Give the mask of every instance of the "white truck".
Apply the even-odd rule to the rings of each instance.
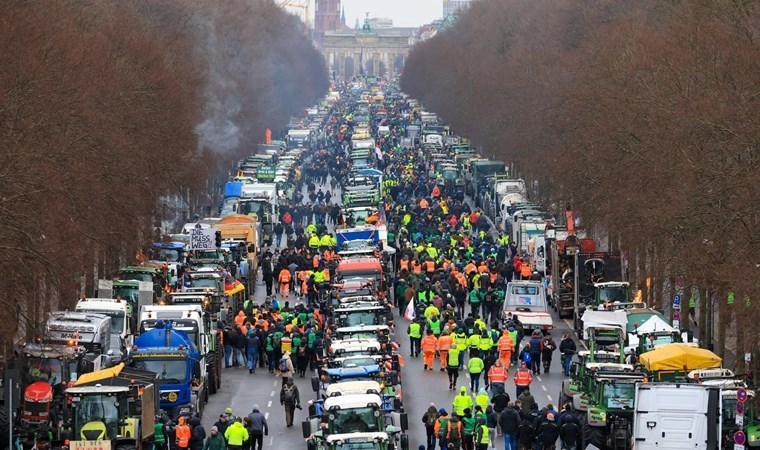
[[[525,331],[538,329],[543,331],[547,331],[553,329],[553,323],[552,318],[547,308],[546,296],[544,287],[541,281],[534,281],[524,280],[522,281],[513,281],[507,284],[504,306],[503,317],[504,322],[508,323],[514,315],[523,324]]]
[[[110,325],[111,334],[118,336],[122,339],[126,347],[131,347],[134,337],[130,322],[131,307],[128,301],[120,299],[102,298],[83,298],[77,302],[75,309],[78,312],[102,314],[109,316],[111,318]]]
[[[635,388],[635,411],[633,427],[634,450],[686,449],[694,449],[717,450],[721,448],[722,422],[722,399],[720,387],[692,384],[662,383],[638,383]]]
[[[120,336],[111,332],[111,319],[108,315],[102,314],[65,311],[49,312],[47,324],[47,337],[46,342],[77,347],[81,346],[85,348],[87,353],[86,358],[95,363],[95,367],[110,367],[122,360],[124,348]]]
[[[237,210],[238,213],[246,215],[256,215],[259,222],[267,222],[276,221],[277,217],[277,208],[278,204],[277,185],[274,183],[247,183],[242,186],[242,191]]]

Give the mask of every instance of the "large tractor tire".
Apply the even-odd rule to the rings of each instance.
[[[582,432],[583,436],[583,445],[588,447],[588,444],[593,444],[601,450],[608,450],[606,428],[602,427],[596,427],[590,426],[584,419]]]
[[[217,376],[216,371],[217,364],[216,363],[216,352],[210,352],[207,356],[207,371],[208,375],[207,384],[208,384],[207,388],[210,394],[215,394],[217,391],[217,384],[216,380]]]

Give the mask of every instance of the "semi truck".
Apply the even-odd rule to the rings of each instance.
[[[133,340],[133,333],[134,329],[131,322],[132,309],[130,303],[119,298],[114,299],[110,298],[88,298],[84,297],[77,302],[75,309],[76,312],[102,314],[110,317],[111,331],[112,336],[118,335],[122,340],[123,345],[130,346]]]
[[[208,399],[208,381],[207,366],[204,358],[191,338],[183,331],[172,329],[172,322],[160,320],[156,323],[154,328],[146,330],[136,338],[129,356],[129,366],[140,370],[157,373],[159,377],[159,392],[160,408],[174,419],[196,413],[201,416],[204,406]]]
[[[121,361],[125,349],[119,333],[112,333],[111,317],[104,314],[62,311],[49,313],[47,324],[47,337],[44,341],[52,344],[65,345],[77,347],[81,346],[85,348],[87,355],[87,359],[91,360],[96,367],[110,367]]]

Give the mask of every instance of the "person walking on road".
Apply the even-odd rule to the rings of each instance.
[[[241,450],[244,444],[249,438],[248,432],[242,424],[242,419],[238,418],[227,428],[225,435],[225,439],[230,450]]]
[[[441,336],[437,341],[437,351],[440,357],[440,371],[445,371],[448,367],[448,354],[454,345],[454,343],[449,331],[448,330],[444,330]]]
[[[452,391],[455,389],[457,382],[459,374],[459,364],[460,358],[459,349],[453,346],[449,351],[447,355],[447,371],[449,382],[449,390]]]
[[[577,350],[576,344],[569,333],[565,333],[559,347],[564,375],[569,377],[573,356]]]
[[[407,332],[410,339],[410,356],[413,357],[419,356],[420,352],[422,335],[422,326],[419,321],[413,321],[408,327]]]
[[[437,344],[437,339],[434,335],[433,330],[427,329],[426,336],[422,339],[421,346],[423,354],[423,358],[424,370],[428,370],[432,371],[434,363],[435,355]]]
[[[294,413],[296,408],[300,408],[300,397],[298,388],[294,383],[290,378],[280,391],[280,402],[284,407],[285,413],[286,427],[293,427]]]
[[[191,436],[191,431],[190,426],[186,423],[187,419],[182,415],[178,420],[178,425],[174,428],[175,436],[175,444],[177,449],[184,450],[188,450],[189,448]]]
[[[226,450],[226,443],[224,438],[215,425],[210,430],[210,435],[203,446],[203,450]]]
[[[255,404],[252,409],[252,411],[248,416],[250,423],[250,430],[251,450],[263,450],[263,436],[268,435],[268,426],[265,415],[260,412],[259,405]]]
[[[445,408],[440,408],[438,411],[438,418],[435,425],[434,429],[436,437],[438,438],[440,450],[448,450],[448,443],[447,439],[449,420],[450,419],[447,412]]]
[[[471,354],[471,356],[467,364],[467,368],[471,378],[470,383],[470,391],[476,392],[479,390],[481,373],[483,372],[485,366],[483,361],[476,352]]]
[[[278,281],[280,284],[280,292],[283,297],[289,298],[289,287],[291,279],[291,275],[290,271],[286,266],[280,270],[278,277]]]
[[[542,335],[539,330],[535,330],[533,333],[529,342],[530,349],[531,365],[532,372],[536,375],[540,373],[541,363],[541,357],[543,350],[543,344]]]
[[[531,371],[527,366],[525,362],[521,362],[521,366],[516,372],[514,376],[514,381],[516,388],[516,397],[519,398],[521,394],[524,390],[527,390],[532,382],[532,375]]]
[[[538,430],[538,439],[541,450],[555,450],[556,442],[560,435],[560,429],[555,420],[555,415],[550,412],[546,416],[546,420],[541,423]]]
[[[518,399],[522,406],[523,410],[528,412],[532,410],[537,405],[534,398],[531,393],[527,386],[522,392]]]
[[[517,450],[517,434],[520,423],[520,415],[513,402],[509,402],[508,406],[502,412],[499,418],[499,426],[504,436],[505,446],[505,450]]]
[[[551,335],[545,336],[543,341],[542,356],[543,365],[545,374],[548,374],[550,370],[553,353],[557,348],[557,346]]]
[[[452,403],[452,409],[455,415],[457,415],[461,420],[465,415],[465,411],[473,409],[473,400],[471,396],[467,394],[467,389],[464,385],[460,389],[460,393],[455,396]]]
[[[464,417],[462,418],[464,437],[462,442],[462,446],[463,450],[474,450],[474,435],[476,430],[477,424],[477,420],[472,416],[472,412],[470,408],[466,408],[464,412]]]
[[[504,367],[510,367],[512,355],[515,345],[512,339],[508,330],[503,330],[502,335],[497,342],[497,346],[499,353],[499,359]]]
[[[453,414],[452,415],[449,420],[448,425],[448,429],[447,433],[446,438],[448,449],[453,450],[462,450],[462,444],[463,430],[462,423],[459,417]]]
[[[291,359],[290,352],[284,352],[278,363],[278,370],[275,376],[281,377],[283,386],[285,386],[289,380],[291,382],[294,376],[295,370],[293,363]]]
[[[568,450],[577,450],[580,436],[582,431],[574,414],[571,413],[562,415],[563,419],[559,422],[560,430],[561,449]]]
[[[505,392],[505,384],[508,378],[508,371],[506,367],[502,365],[502,362],[499,358],[495,363],[488,371],[487,375],[488,375],[489,384],[492,394],[496,394],[499,392]]]
[[[488,428],[485,422],[485,418],[481,416],[477,420],[477,426],[475,434],[475,440],[476,450],[488,450],[490,443],[490,433]]]
[[[425,427],[427,440],[427,450],[435,450],[436,444],[436,434],[435,429],[438,418],[438,411],[433,403],[431,403],[422,418],[422,423],[423,421]]]

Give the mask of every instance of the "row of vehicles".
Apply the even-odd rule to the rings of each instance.
[[[564,380],[558,400],[561,405],[570,404],[582,430],[581,448],[627,450],[696,448],[703,449],[738,449],[760,447],[760,424],[757,419],[755,391],[743,379],[722,366],[722,358],[700,347],[689,331],[674,328],[662,313],[633,298],[625,272],[626,262],[620,254],[603,250],[604,243],[579,230],[571,212],[567,211],[561,224],[540,206],[529,201],[525,181],[512,177],[501,162],[485,160],[457,145],[437,144],[437,138],[427,140],[425,130],[442,125],[436,118],[423,112],[421,121],[407,127],[410,143],[422,145],[432,168],[443,167],[453,158],[452,170],[464,170],[465,190],[485,213],[510,236],[522,257],[531,267],[532,276],[507,283],[504,316],[507,321],[510,313],[517,316],[527,330],[547,330],[553,327],[548,308],[554,308],[563,319],[569,319],[585,347],[574,355],[568,379]]]
[[[379,210],[379,179],[369,171],[374,170],[375,142],[372,135],[378,127],[369,127],[371,114],[379,109],[380,105],[372,102],[369,91],[365,96],[363,90],[357,90],[353,110],[355,124],[350,152],[353,170],[345,183],[343,191],[343,213],[347,220],[346,227],[339,227],[336,231],[340,260],[335,268],[335,277],[321,301],[321,307],[328,312],[326,347],[320,351],[317,376],[311,379],[316,398],[309,402],[309,418],[302,423],[303,434],[309,450],[324,449],[409,450],[407,417],[403,410],[401,374],[401,360],[391,339],[393,332],[393,314],[390,306],[381,296],[390,267],[387,250],[387,233],[384,225],[367,223],[366,219]],[[375,91],[371,98],[378,97],[381,92]]]
[[[14,389],[4,393],[1,411],[4,417],[12,415],[14,446],[31,449],[40,438],[57,448],[67,441],[111,441],[124,448],[143,445],[136,430],[145,424],[144,431],[152,428],[155,417],[159,412],[173,418],[201,411],[209,396],[221,386],[222,350],[218,329],[231,319],[230,309],[235,309],[244,297],[245,287],[226,278],[224,253],[221,248],[208,252],[192,252],[181,242],[155,244],[150,260],[145,260],[139,265],[122,268],[114,280],[99,280],[97,297],[83,297],[77,302],[73,311],[51,311],[38,340],[17,345],[13,363],[6,369],[5,380],[13,379]],[[151,379],[150,400],[156,408],[134,410],[136,388],[118,376],[130,373],[126,379]],[[121,385],[98,383],[88,384],[94,375]],[[101,418],[89,430],[81,417]],[[130,428],[130,440],[124,443],[126,422]],[[183,275],[178,279],[172,270],[181,271]],[[136,416],[147,415],[141,422]]]
[[[755,392],[749,389],[745,381],[721,366],[721,358],[709,351],[698,347],[695,343],[681,342],[679,330],[664,327],[640,335],[638,348],[630,349],[630,325],[651,313],[638,308],[626,310],[585,311],[583,337],[587,349],[579,352],[572,364],[571,377],[563,381],[559,399],[561,404],[570,403],[582,429],[583,446],[591,444],[600,449],[630,449],[686,448],[729,449],[743,438],[751,448],[760,446],[760,424],[756,420],[754,405]],[[655,313],[645,323],[653,324],[663,319]],[[661,339],[667,333],[669,338]]]

